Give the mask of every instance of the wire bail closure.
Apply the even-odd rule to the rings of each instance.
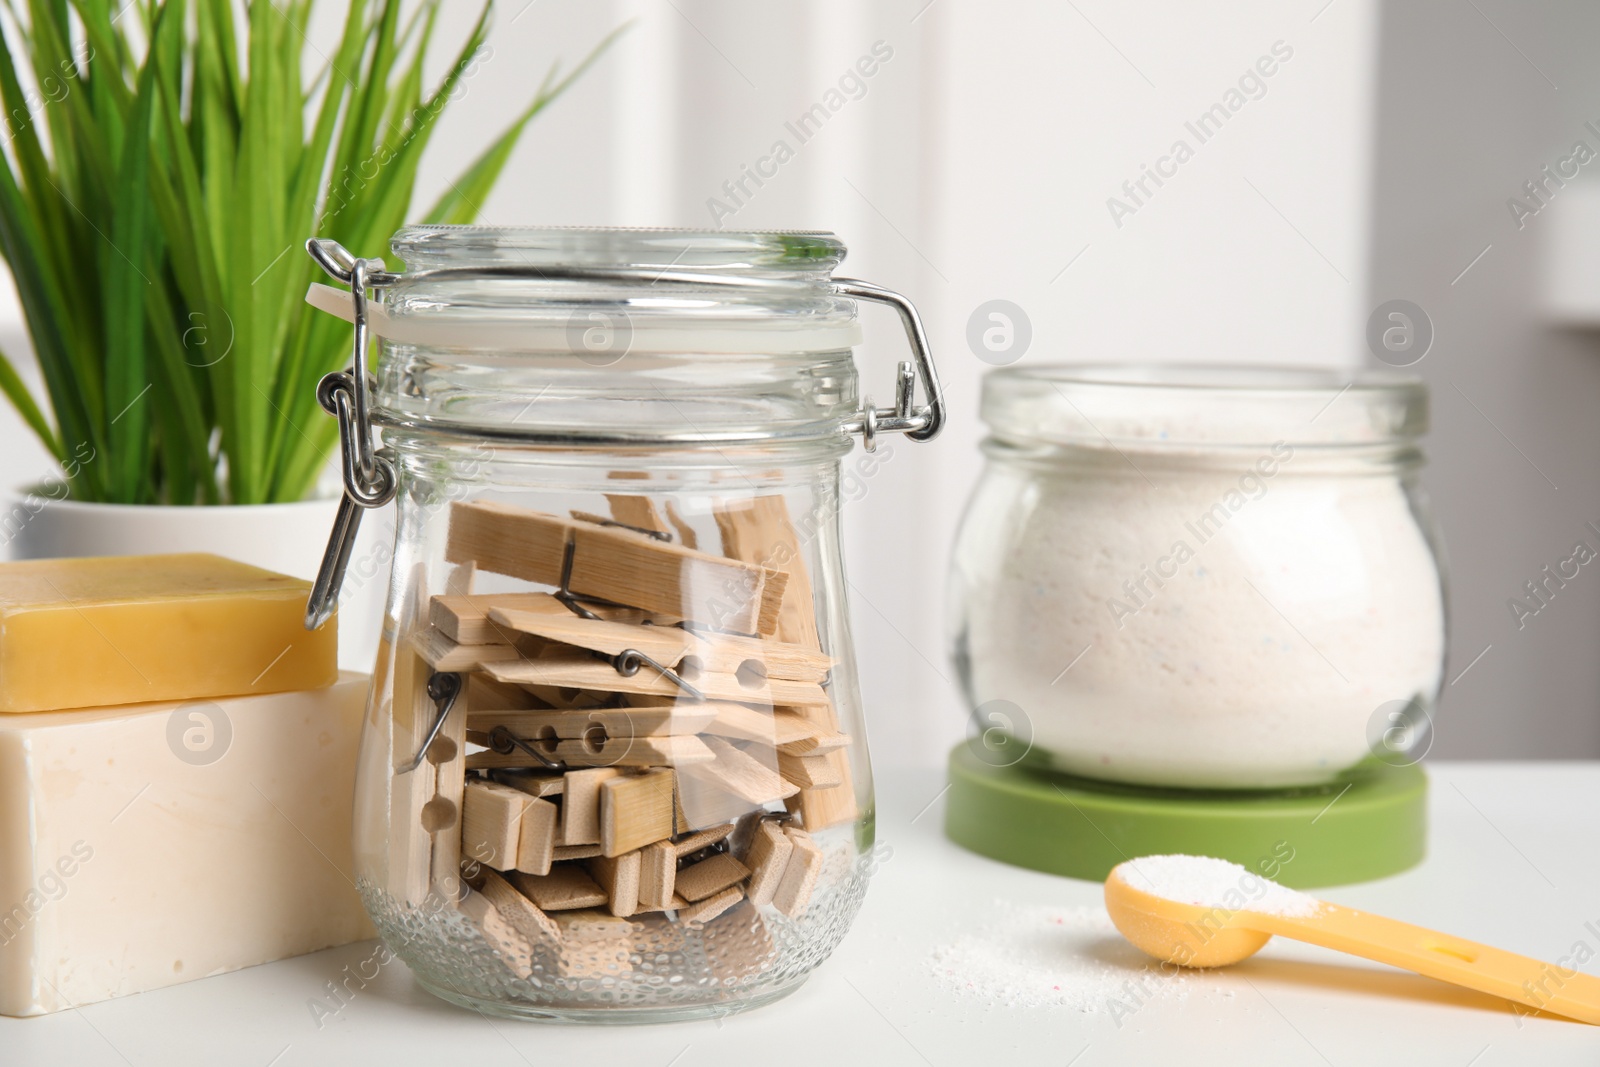
[[[924,327],[913,303],[903,294],[872,283],[854,279],[833,279],[830,288],[839,295],[886,304],[899,314],[916,362],[900,361],[897,366],[895,407],[875,408],[870,395],[864,397],[862,409],[856,418],[846,423],[845,431],[861,435],[865,450],[875,451],[877,433],[902,432],[913,441],[930,441],[942,430],[945,419],[944,399]],[[928,404],[919,407],[915,403],[915,390],[919,378]]]
[[[642,282],[652,284],[758,289],[767,284],[761,279],[735,275],[713,276],[689,270],[559,266],[445,267],[403,275],[388,271],[380,259],[357,259],[335,241],[312,238],[305,244],[308,254],[332,279],[350,286],[354,317],[354,346],[350,370],[327,374],[317,385],[318,404],[339,419],[344,492],[321,566],[307,602],[306,629],[319,629],[333,614],[363,510],[382,506],[394,498],[398,480],[391,455],[373,446],[371,393],[376,386],[365,364],[370,332],[367,309],[368,288],[376,292],[402,281],[444,276],[456,279],[536,277],[545,279]],[[914,304],[901,293],[860,279],[832,278],[827,287],[836,295],[888,305],[898,313],[914,358],[897,364],[894,407],[878,408],[867,395],[859,412],[842,426],[846,433],[859,435],[867,452],[874,451],[879,433],[903,433],[914,441],[929,441],[942,430],[945,420],[944,398],[924,328]],[[915,403],[919,382],[926,404]]]
[[[375,385],[366,365],[369,342],[366,289],[375,285],[374,276],[388,277],[382,261],[356,259],[334,241],[312,239],[307,242],[307,252],[332,278],[350,285],[354,315],[354,341],[350,369],[325,375],[316,387],[319,405],[338,418],[344,491],[325,553],[306,605],[305,628],[316,631],[332,616],[355,541],[362,510],[384,506],[394,497],[398,483],[392,459],[373,447],[371,419],[371,392]]]

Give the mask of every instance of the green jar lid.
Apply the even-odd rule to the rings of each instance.
[[[1319,786],[1277,791],[1209,791],[1139,787],[1070,776],[1025,763],[1004,767],[990,766],[964,742],[950,753],[945,829],[952,841],[982,855],[1029,869],[1101,882],[1116,864],[1136,856],[1179,853],[1213,856],[1235,862],[1293,888],[1312,888],[1371,880],[1401,872],[1417,864],[1425,855],[1427,778],[1419,765],[1397,767],[1369,760],[1333,782]]]

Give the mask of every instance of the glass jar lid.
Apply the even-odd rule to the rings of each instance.
[[[387,290],[378,335],[404,342],[442,347],[567,352],[573,342],[599,359],[622,351],[660,352],[796,354],[849,348],[861,339],[854,303],[829,291],[830,275],[847,254],[844,244],[831,233],[794,231],[736,232],[665,229],[453,226],[427,225],[403,228],[392,238],[391,249],[407,268]],[[611,319],[611,352],[594,336],[595,312]]]
[[[1267,446],[1278,442],[1307,447],[1367,446],[1411,443],[1426,432],[1428,423],[1427,388],[1420,378],[1390,372],[1267,366],[1053,364],[994,371],[984,381],[980,414],[996,438],[1009,441],[1160,452]]]
[[[840,444],[862,408],[852,350],[861,339],[856,301],[841,292],[831,274],[847,250],[833,234],[819,232],[733,232],[657,229],[413,226],[398,231],[390,245],[406,270],[373,278],[382,298],[366,304],[370,329],[381,341],[373,419],[384,426],[535,440],[661,444],[832,438]],[[314,286],[313,303],[349,317],[349,294]]]

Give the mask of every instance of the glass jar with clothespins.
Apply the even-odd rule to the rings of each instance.
[[[843,937],[866,891],[874,803],[846,605],[839,527],[841,457],[887,432],[929,440],[944,421],[938,383],[918,317],[905,297],[868,283],[832,277],[846,250],[831,234],[426,226],[403,229],[391,243],[402,273],[318,240],[308,250],[345,289],[314,285],[309,302],[355,324],[353,368],[324,379],[318,397],[340,421],[346,494],[308,610],[308,627],[331,616],[363,509],[398,502],[390,595],[360,756],[354,833],[358,887],[386,944],[434,994],[494,1014],[575,1021],[655,1021],[715,1014],[768,1002],[792,991]],[[884,302],[900,313],[914,358],[900,363],[891,407],[861,397],[853,357],[859,300]],[[368,373],[369,337],[377,337],[376,377]]]

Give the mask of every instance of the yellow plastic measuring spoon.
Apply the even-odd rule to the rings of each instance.
[[[1304,914],[1251,909],[1248,883],[1240,887],[1241,907],[1208,906],[1154,894],[1148,879],[1141,879],[1137,859],[1114,868],[1104,886],[1105,907],[1118,930],[1139,949],[1156,958],[1191,967],[1218,967],[1240,962],[1257,952],[1274,934],[1341,951],[1513,1001],[1528,1007],[1600,1026],[1600,978],[1410,924],[1321,901]],[[1237,867],[1238,874],[1283,894],[1289,892]]]

